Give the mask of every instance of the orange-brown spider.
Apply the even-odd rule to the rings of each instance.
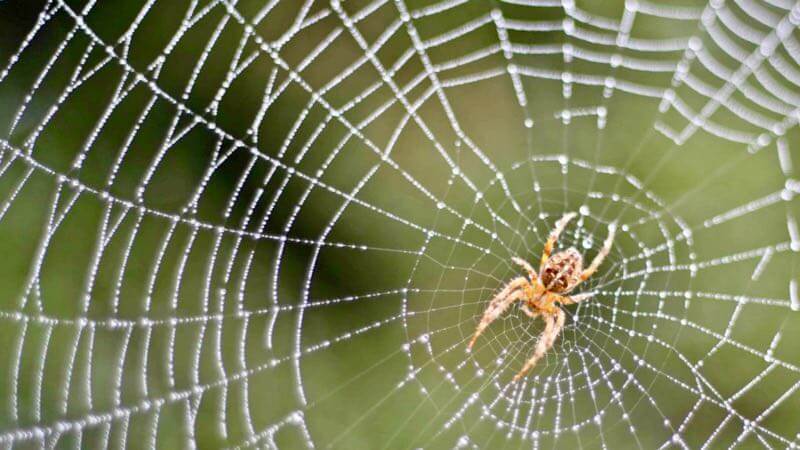
[[[518,380],[534,367],[553,345],[565,322],[565,314],[560,305],[570,305],[589,299],[594,293],[584,293],[572,296],[567,295],[581,283],[592,276],[610,251],[615,235],[616,227],[613,223],[608,226],[609,233],[601,249],[587,269],[583,270],[583,257],[573,246],[550,257],[559,236],[576,213],[566,213],[556,224],[549,236],[544,248],[539,269],[540,277],[527,261],[517,257],[512,258],[513,262],[523,267],[528,273],[530,281],[523,277],[518,277],[509,282],[490,302],[467,348],[471,350],[479,335],[515,301],[525,301],[521,308],[525,314],[532,318],[541,316],[545,322],[545,328],[539,338],[532,357],[526,363],[518,374],[514,377],[514,381]]]

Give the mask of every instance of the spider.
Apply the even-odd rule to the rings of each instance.
[[[573,295],[567,295],[594,274],[611,249],[616,230],[615,222],[608,226],[609,233],[601,249],[587,269],[583,270],[583,257],[573,246],[550,257],[558,238],[568,224],[577,214],[573,212],[564,215],[556,224],[549,236],[544,248],[539,269],[540,277],[530,264],[521,258],[513,257],[512,261],[527,270],[530,280],[520,276],[512,280],[491,300],[467,347],[470,352],[480,334],[511,305],[518,300],[524,302],[521,308],[524,313],[531,318],[542,317],[545,322],[545,327],[539,338],[532,357],[525,364],[519,373],[513,378],[515,382],[531,370],[553,345],[565,323],[565,314],[561,306],[579,303],[592,297],[595,294],[590,292]]]

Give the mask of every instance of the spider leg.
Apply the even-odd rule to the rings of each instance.
[[[532,357],[527,361],[519,373],[516,374],[513,381],[517,381],[532,369],[553,345],[563,327],[565,320],[565,313],[559,308],[555,314],[549,314],[544,316],[546,324],[544,331],[540,335]]]
[[[585,281],[593,275],[610,251],[612,246],[616,231],[616,223],[609,224],[609,233],[600,251],[595,257],[589,267],[582,272],[581,277],[581,281]]]
[[[517,264],[521,266],[528,272],[531,283],[538,279],[538,275],[531,265],[525,260],[521,258],[517,257],[512,257],[512,261]]]
[[[557,222],[555,227],[551,232],[545,245],[540,264],[540,272],[542,271],[553,250],[560,235],[568,224],[577,214],[573,212],[571,212],[566,214]]]
[[[479,336],[487,328],[489,324],[500,316],[514,301],[525,300],[525,292],[518,290],[530,284],[524,277],[518,277],[507,284],[505,288],[494,297],[485,311],[481,320],[477,327],[475,332],[467,347],[470,351]]]
[[[533,319],[537,318],[540,314],[539,312],[533,311],[529,308],[527,304],[524,304],[521,308],[524,313],[528,316]]]
[[[594,296],[594,292],[589,292],[570,296],[568,295],[557,295],[554,301],[557,301],[563,305],[567,305],[576,304],[584,301]]]

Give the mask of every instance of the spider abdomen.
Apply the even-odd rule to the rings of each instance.
[[[550,291],[556,293],[561,293],[567,291],[578,282],[582,269],[583,262],[581,254],[574,248],[570,248],[552,256],[545,264],[541,271],[541,283]]]

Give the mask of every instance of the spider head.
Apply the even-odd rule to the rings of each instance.
[[[582,255],[573,246],[568,249],[555,254],[547,261],[541,271],[540,275],[542,284],[548,291],[556,293],[562,293],[570,290],[573,286],[579,282],[579,278],[583,268],[583,262]]]

